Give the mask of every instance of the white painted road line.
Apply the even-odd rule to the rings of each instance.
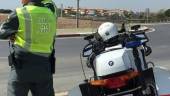
[[[68,92],[59,92],[61,93],[56,93],[55,96],[68,96]]]

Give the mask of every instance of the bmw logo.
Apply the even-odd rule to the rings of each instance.
[[[113,66],[114,64],[114,62],[113,61],[109,61],[108,65],[109,63],[109,66]]]

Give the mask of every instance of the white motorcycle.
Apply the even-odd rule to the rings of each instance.
[[[95,37],[94,39],[94,34],[87,36],[83,38],[89,42],[84,48],[82,54],[83,52],[83,57],[87,57],[87,66],[93,69],[94,77],[90,78],[83,83],[69,91],[69,96],[158,96],[161,94],[166,94],[170,93],[167,89],[166,93],[163,89],[158,89],[164,87],[163,85],[158,82],[166,81],[165,79],[161,80],[157,74],[160,74],[161,69],[159,68],[155,68],[153,63],[151,62],[147,62],[145,58],[146,56],[150,55],[152,51],[150,47],[146,45],[149,40],[145,32],[148,31],[153,31],[153,29],[150,29],[146,27],[141,27],[140,25],[137,25],[130,28],[132,29],[129,32],[121,33],[117,39],[121,42],[119,42],[115,44],[105,44],[101,42],[96,42]],[[170,95],[161,95],[164,96],[170,96]],[[170,91],[170,85],[168,88],[169,88]],[[148,66],[151,65],[150,67]]]

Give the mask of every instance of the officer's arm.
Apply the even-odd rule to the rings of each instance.
[[[19,24],[18,21],[19,23],[18,18],[15,10],[14,12],[13,12],[9,15],[7,20],[1,25],[0,30],[0,39],[7,39],[14,35],[17,31],[18,29]]]
[[[53,4],[51,3],[47,3],[43,5],[48,8],[54,13],[55,13],[55,8]]]
[[[57,12],[57,7],[55,3],[54,2],[50,2],[48,3],[44,3],[44,6],[48,8],[57,16],[56,10]]]

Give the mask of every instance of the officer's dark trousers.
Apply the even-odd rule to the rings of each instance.
[[[9,81],[8,86],[8,91],[7,96],[28,96],[28,91],[30,90],[32,94],[32,96],[54,96],[54,92],[52,86],[52,81],[46,81],[37,83],[29,82],[23,82],[13,81]]]
[[[20,60],[18,59],[21,59],[16,57],[16,60],[20,62],[17,63],[17,65],[12,65],[9,77],[8,84],[7,96],[28,96],[28,92],[31,91],[32,95],[33,96],[54,96],[53,82],[53,78],[51,73],[49,64],[48,59],[39,58],[35,58],[30,56],[29,60],[27,60],[23,58]]]

